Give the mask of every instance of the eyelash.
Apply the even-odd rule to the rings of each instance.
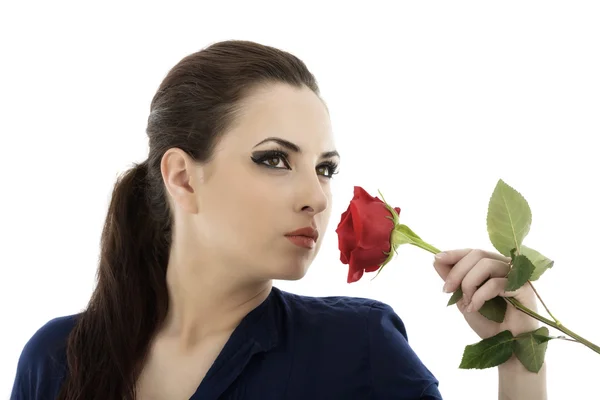
[[[287,160],[289,158],[289,154],[282,150],[276,149],[259,153],[257,156],[252,156],[251,158],[255,163],[267,168],[276,169],[285,169],[280,167],[275,167],[265,164],[264,165],[264,161],[277,158],[284,162],[286,169],[291,169]],[[329,169],[330,173],[329,175],[321,175],[326,178],[331,179],[338,173],[338,164],[332,161],[325,161],[317,166],[317,168],[325,167]]]

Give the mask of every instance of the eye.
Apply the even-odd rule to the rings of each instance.
[[[337,174],[338,165],[335,163],[331,161],[327,161],[327,162],[320,164],[317,168],[317,173],[329,179],[333,178],[333,175]]]
[[[277,156],[273,157],[270,157],[263,161],[266,161],[268,166],[272,167],[277,168],[282,161],[281,157]]]
[[[251,157],[253,161],[257,164],[262,165],[268,168],[279,169],[291,169],[287,161],[287,153],[277,150],[272,150],[256,153]],[[283,167],[278,165],[283,164]]]
[[[288,160],[288,154],[282,150],[277,149],[275,150],[268,150],[254,153],[251,157],[253,162],[261,166],[272,169],[286,169],[291,170]],[[333,178],[333,175],[337,174],[338,164],[332,161],[325,161],[316,167],[317,174],[329,179]]]

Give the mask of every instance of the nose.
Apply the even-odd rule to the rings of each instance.
[[[329,201],[327,193],[324,189],[322,183],[317,175],[313,175],[312,177],[308,177],[303,179],[301,184],[298,185],[296,210],[309,213],[312,215],[318,214],[327,209]]]

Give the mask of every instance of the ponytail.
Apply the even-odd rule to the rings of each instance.
[[[135,399],[135,384],[140,373],[151,337],[165,317],[168,307],[168,296],[165,279],[169,249],[168,227],[161,221],[162,209],[153,213],[151,203],[158,201],[149,197],[148,160],[126,172],[115,184],[101,239],[101,252],[97,277],[97,285],[86,310],[81,315],[68,340],[67,349],[68,374],[59,396],[60,400]]]

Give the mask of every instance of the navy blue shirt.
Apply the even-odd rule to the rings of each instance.
[[[442,400],[437,380],[409,346],[403,322],[390,306],[376,300],[352,297],[312,297],[293,294],[274,287],[267,299],[243,318],[190,400],[231,400],[236,399],[259,400],[366,400],[374,399]],[[55,399],[67,370],[65,350],[66,339],[77,319],[77,314],[52,319],[39,329],[26,344],[19,359],[11,400],[30,400]]]

